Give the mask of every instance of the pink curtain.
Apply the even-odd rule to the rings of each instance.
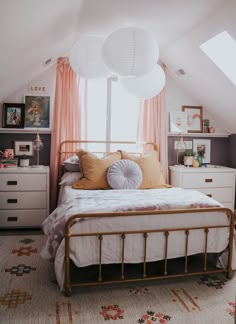
[[[143,101],[140,108],[139,118],[138,133],[138,140],[155,143],[159,149],[159,158],[162,166],[164,178],[167,184],[169,182],[168,173],[168,155],[167,126],[167,115],[165,109],[165,88],[159,95],[152,98]]]
[[[51,138],[50,173],[51,200],[50,198],[51,205],[49,209],[53,210],[56,206],[57,185],[58,165],[58,147],[61,142],[65,140],[76,139],[80,139],[80,124],[81,120],[80,116],[79,95],[79,79],[75,72],[71,68],[69,62],[68,57],[60,57],[57,61],[56,75],[55,96],[53,117]],[[67,151],[73,150],[73,144],[66,146]]]

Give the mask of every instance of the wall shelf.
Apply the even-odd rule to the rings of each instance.
[[[179,134],[181,133],[176,133],[168,132],[168,136],[173,136],[177,137],[181,135],[181,136],[186,137],[226,137],[224,138],[229,137],[230,134],[224,133],[183,133]]]
[[[39,132],[39,134],[49,134],[51,133],[51,129],[47,128],[41,128],[37,129],[33,128],[0,128],[0,134],[7,133],[27,134],[37,134],[35,133]]]

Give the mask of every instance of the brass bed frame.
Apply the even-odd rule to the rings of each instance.
[[[234,215],[231,209],[218,207],[216,208],[182,209],[172,210],[123,212],[91,213],[80,213],[72,215],[67,221],[65,227],[65,262],[64,294],[70,297],[72,287],[96,285],[138,281],[159,279],[164,278],[174,278],[186,276],[219,273],[225,273],[228,279],[233,277],[232,265],[233,239],[234,233]],[[153,229],[131,230],[107,232],[85,233],[71,233],[71,226],[77,219],[107,217],[135,217],[133,216],[145,217],[145,215],[149,215],[156,217],[161,214],[199,213],[210,212],[213,218],[216,211],[219,211],[227,215],[229,222],[227,225],[204,226],[175,228]],[[71,277],[70,244],[70,239],[74,237],[84,237],[86,236],[96,236],[98,239],[99,261],[97,273],[97,277],[94,281],[84,282],[72,282]],[[228,257],[226,269],[213,268],[209,269],[208,264],[209,260],[208,245],[208,239],[209,229],[229,228],[229,232]],[[102,270],[102,247],[103,237],[108,235],[119,235],[121,240],[121,247],[120,274],[118,279],[105,279]],[[142,272],[138,278],[131,278],[126,274],[124,258],[125,252],[125,242],[127,235],[132,235],[139,234],[143,235],[143,246],[144,250],[142,266]],[[147,252],[148,238],[150,233],[163,233],[165,238],[164,261],[164,268],[163,273],[152,275],[148,274],[147,267]],[[183,272],[179,273],[169,273],[168,263],[170,259],[168,259],[168,242],[170,234],[177,231],[182,232],[185,236],[185,254],[183,258],[184,262]],[[200,270],[196,271],[189,271],[189,265],[188,246],[190,232],[196,230],[203,230],[205,234],[204,250],[203,255],[203,262]],[[58,153],[58,172],[59,178],[62,174],[61,164],[65,154],[75,153],[76,149],[71,151],[65,151],[63,148],[65,144],[70,143],[76,144],[87,143],[107,143],[104,141],[84,141],[70,140],[61,142]],[[113,144],[135,144],[135,142],[114,142],[108,142]]]

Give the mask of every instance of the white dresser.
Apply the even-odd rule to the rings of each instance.
[[[170,166],[170,184],[176,187],[186,188],[191,189],[195,189],[218,201],[228,208],[234,210],[235,192],[235,179],[236,169],[218,166],[214,167],[202,167],[198,168],[188,167]]]
[[[45,166],[39,168],[29,167],[23,168],[24,167],[0,169],[0,228],[31,227],[39,227],[43,221],[49,214],[49,167]]]

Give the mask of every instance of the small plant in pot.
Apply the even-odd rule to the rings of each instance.
[[[188,167],[193,165],[194,159],[194,153],[192,149],[186,149],[184,152],[184,165]]]

